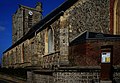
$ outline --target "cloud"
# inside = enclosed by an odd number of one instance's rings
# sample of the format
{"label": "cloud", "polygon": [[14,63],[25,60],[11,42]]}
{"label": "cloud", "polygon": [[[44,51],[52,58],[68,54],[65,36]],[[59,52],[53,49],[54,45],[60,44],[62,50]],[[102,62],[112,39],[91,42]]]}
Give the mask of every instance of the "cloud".
{"label": "cloud", "polygon": [[4,26],[0,26],[0,31],[4,31],[5,29],[5,27]]}

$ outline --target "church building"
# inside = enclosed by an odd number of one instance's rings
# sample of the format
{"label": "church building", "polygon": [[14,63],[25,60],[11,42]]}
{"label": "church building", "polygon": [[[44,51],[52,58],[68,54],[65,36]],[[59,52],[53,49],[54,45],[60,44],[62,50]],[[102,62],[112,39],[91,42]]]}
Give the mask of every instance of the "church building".
{"label": "church building", "polygon": [[42,3],[37,3],[34,9],[26,6],[20,5],[17,11],[13,15],[12,19],[13,23],[12,31],[12,46],[7,49],[3,52],[2,63],[2,68],[14,68],[12,69],[22,68],[27,69],[27,79],[26,79],[28,83],[108,83],[106,81],[119,83],[120,77],[120,70],[119,72],[120,66],[120,25],[120,0],[67,0],[58,7],[46,16],[47,17],[42,18]]}

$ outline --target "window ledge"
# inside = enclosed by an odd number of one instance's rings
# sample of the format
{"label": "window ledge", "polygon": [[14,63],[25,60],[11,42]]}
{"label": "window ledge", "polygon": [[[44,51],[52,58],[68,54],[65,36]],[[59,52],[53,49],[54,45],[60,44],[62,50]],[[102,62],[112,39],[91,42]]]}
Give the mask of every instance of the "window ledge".
{"label": "window ledge", "polygon": [[52,51],[54,52],[46,53],[45,52],[45,56],[44,54],[43,57],[51,55],[58,53],[60,53],[60,51]]}

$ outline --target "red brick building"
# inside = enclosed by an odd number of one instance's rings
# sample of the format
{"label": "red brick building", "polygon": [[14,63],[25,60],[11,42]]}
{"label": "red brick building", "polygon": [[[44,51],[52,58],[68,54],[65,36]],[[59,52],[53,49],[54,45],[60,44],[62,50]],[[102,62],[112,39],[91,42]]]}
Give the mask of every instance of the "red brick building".
{"label": "red brick building", "polygon": [[71,65],[82,66],[100,66],[101,64],[101,49],[102,51],[101,47],[104,46],[110,45],[113,46],[113,53],[112,62],[113,66],[117,66],[120,65],[120,54],[118,49],[120,49],[120,36],[118,35],[103,34],[101,33],[87,32],[85,32],[81,34],[76,38],[74,39],[70,42],[69,53],[69,59],[71,63]]}

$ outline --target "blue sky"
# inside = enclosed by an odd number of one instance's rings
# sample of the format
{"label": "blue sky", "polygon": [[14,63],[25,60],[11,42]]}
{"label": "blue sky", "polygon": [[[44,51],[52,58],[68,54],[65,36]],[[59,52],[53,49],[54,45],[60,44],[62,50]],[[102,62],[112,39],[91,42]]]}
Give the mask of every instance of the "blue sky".
{"label": "blue sky", "polygon": [[2,52],[4,51],[12,45],[12,15],[14,14],[18,7],[18,4],[20,4],[31,7],[35,7],[37,1],[38,2],[42,2],[43,6],[43,16],[46,16],[48,14],[54,9],[64,2],[66,0],[0,0],[0,60],[2,56]]}

